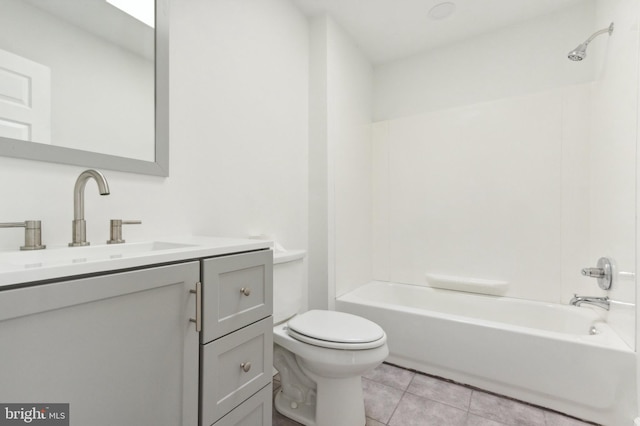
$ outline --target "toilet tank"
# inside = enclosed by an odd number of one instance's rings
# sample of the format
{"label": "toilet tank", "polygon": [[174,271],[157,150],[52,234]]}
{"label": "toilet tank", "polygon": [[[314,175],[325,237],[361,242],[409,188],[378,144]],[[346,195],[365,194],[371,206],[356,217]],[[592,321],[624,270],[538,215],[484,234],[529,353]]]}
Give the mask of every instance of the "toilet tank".
{"label": "toilet tank", "polygon": [[306,251],[302,250],[289,250],[285,251],[275,251],[273,261],[274,261],[273,274],[273,316],[274,324],[277,324],[288,319],[299,312],[303,307],[303,296],[305,280],[305,272],[304,259],[306,255]]}

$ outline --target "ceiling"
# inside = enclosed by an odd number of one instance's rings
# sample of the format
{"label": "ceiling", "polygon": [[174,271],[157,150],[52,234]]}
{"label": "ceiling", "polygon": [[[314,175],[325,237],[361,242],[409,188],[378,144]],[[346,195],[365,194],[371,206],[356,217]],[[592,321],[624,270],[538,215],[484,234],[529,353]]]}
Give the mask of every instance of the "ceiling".
{"label": "ceiling", "polygon": [[[374,64],[387,62],[412,55],[421,51],[444,45],[552,12],[575,4],[587,2],[591,0],[292,0],[307,16],[314,16],[326,13],[333,17],[353,38]],[[439,20],[430,19],[429,12],[432,7],[442,2],[453,2],[457,10],[448,18]]]}

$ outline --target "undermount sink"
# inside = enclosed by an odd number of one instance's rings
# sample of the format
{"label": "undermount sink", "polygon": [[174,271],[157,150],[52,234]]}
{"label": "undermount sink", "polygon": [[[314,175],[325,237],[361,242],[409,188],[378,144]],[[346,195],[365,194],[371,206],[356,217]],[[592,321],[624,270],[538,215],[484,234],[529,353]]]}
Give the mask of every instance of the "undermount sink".
{"label": "undermount sink", "polygon": [[160,241],[152,241],[148,242],[130,243],[108,245],[101,245],[77,247],[59,247],[36,251],[16,251],[0,253],[0,271],[4,267],[11,265],[28,268],[33,268],[68,264],[72,264],[101,261],[130,257],[138,257],[155,254],[159,252],[194,248],[197,245]]}

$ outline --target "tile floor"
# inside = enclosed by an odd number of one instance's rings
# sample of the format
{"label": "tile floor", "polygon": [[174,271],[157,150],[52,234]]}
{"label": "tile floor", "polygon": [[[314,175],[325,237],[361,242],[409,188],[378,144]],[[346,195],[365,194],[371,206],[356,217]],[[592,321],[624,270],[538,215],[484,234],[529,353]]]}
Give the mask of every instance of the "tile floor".
{"label": "tile floor", "polygon": [[[591,424],[536,407],[460,385],[388,364],[383,364],[363,377],[363,387],[367,420],[366,426],[549,426],[583,426]],[[294,426],[300,424],[279,414],[274,407],[273,412],[273,426]],[[278,391],[279,383],[276,379],[274,383],[274,394]]]}

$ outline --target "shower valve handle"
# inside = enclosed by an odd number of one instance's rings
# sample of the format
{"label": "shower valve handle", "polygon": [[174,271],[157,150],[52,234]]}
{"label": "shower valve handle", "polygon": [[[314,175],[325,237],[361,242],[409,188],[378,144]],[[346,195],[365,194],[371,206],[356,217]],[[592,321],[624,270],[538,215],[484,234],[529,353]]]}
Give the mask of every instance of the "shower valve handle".
{"label": "shower valve handle", "polygon": [[583,268],[581,272],[584,276],[596,278],[598,283],[599,287],[604,290],[609,290],[611,287],[613,279],[613,269],[611,260],[607,258],[603,257],[599,259],[595,268]]}
{"label": "shower valve handle", "polygon": [[601,278],[605,277],[605,272],[603,268],[583,268],[581,272],[584,276],[592,277],[597,278]]}

